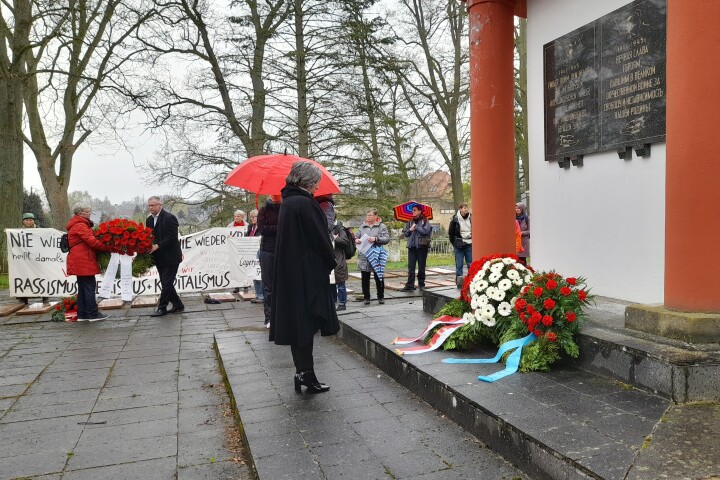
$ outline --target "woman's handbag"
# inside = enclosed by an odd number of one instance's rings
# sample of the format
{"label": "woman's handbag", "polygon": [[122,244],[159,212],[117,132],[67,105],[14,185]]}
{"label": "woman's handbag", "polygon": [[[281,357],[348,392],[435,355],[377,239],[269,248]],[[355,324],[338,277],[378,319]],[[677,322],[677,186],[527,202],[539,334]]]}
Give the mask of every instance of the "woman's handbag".
{"label": "woman's handbag", "polygon": [[421,247],[426,248],[430,246],[431,242],[431,237],[429,236],[419,236],[418,239],[418,246]]}

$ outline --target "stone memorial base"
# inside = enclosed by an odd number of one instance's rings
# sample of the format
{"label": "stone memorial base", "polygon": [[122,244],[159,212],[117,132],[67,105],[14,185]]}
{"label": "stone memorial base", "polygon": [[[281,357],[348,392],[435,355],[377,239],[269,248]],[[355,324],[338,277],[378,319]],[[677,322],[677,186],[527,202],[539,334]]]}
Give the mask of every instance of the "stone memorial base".
{"label": "stone memorial base", "polygon": [[[224,292],[222,293],[209,293],[208,297],[221,302],[234,302],[238,300],[232,293]],[[255,298],[255,294],[246,292],[239,292],[240,297],[244,299],[249,296],[248,300]]]}
{"label": "stone memorial base", "polygon": [[119,309],[123,307],[125,303],[122,299],[106,299],[98,304],[98,308],[102,310],[106,310]]}
{"label": "stone memorial base", "polygon": [[36,303],[30,304],[21,309],[16,311],[16,315],[31,315],[47,313],[51,311],[58,302],[51,302],[49,303]]}
{"label": "stone memorial base", "polygon": [[131,308],[137,308],[154,307],[157,303],[159,299],[159,296],[144,296],[146,297],[139,296],[134,299],[131,304]]}
{"label": "stone memorial base", "polygon": [[0,305],[0,317],[6,316],[16,312],[26,307],[24,303],[18,303],[16,304],[10,304]]}
{"label": "stone memorial base", "polygon": [[638,305],[627,305],[625,312],[625,327],[631,329],[691,343],[715,343],[720,342],[720,314],[714,313],[681,312],[668,309],[661,305]]}
{"label": "stone memorial base", "polygon": [[434,272],[441,275],[454,275],[456,271],[445,268],[439,267],[432,267],[426,269],[426,275],[430,272]]}

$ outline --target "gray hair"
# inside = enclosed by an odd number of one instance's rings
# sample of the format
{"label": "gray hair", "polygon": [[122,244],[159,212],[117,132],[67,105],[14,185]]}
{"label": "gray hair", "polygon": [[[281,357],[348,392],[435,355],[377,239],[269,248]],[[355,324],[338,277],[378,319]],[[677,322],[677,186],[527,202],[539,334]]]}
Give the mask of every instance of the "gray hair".
{"label": "gray hair", "polygon": [[246,216],[245,212],[242,210],[239,209],[235,211],[233,215],[242,215],[244,217]]}
{"label": "gray hair", "polygon": [[160,197],[158,196],[151,196],[148,198],[148,202],[153,201],[157,202],[158,204],[163,205],[163,203]]}
{"label": "gray hair", "polygon": [[86,203],[82,202],[80,202],[73,205],[73,214],[76,215],[81,213],[85,211],[86,210],[91,210],[92,207]]}
{"label": "gray hair", "polygon": [[258,213],[258,210],[256,209],[254,209],[249,212],[249,217],[257,217]]}
{"label": "gray hair", "polygon": [[286,179],[286,183],[300,188],[307,189],[318,183],[321,178],[321,172],[319,168],[311,162],[303,161],[296,161],[293,165],[289,174]]}

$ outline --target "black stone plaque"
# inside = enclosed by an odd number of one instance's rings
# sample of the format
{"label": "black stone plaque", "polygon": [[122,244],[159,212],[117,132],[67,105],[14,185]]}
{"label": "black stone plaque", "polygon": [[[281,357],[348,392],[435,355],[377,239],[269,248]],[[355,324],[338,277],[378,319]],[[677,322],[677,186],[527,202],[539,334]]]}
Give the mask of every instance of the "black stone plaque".
{"label": "black stone plaque", "polygon": [[590,24],[566,35],[544,47],[544,55],[546,156],[548,160],[568,157],[598,150],[598,124],[596,120],[598,115],[597,32],[595,24]]}
{"label": "black stone plaque", "polygon": [[544,83],[546,160],[563,160],[585,154],[647,144],[665,140],[666,0],[637,0],[549,43],[544,46]]}
{"label": "black stone plaque", "polygon": [[602,34],[600,99],[600,150],[609,150],[628,145],[639,145],[661,141],[665,139],[666,73],[666,14],[665,1],[640,0],[601,18]]}

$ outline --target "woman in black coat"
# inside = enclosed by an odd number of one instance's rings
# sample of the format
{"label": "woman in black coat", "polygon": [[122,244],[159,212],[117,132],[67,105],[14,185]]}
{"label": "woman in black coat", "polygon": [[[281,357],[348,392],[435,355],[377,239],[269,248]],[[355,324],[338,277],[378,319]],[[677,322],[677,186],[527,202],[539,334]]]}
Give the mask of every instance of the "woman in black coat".
{"label": "woman in black coat", "polygon": [[321,177],[320,170],[310,162],[295,162],[286,180],[286,185],[282,190],[282,206],[278,220],[273,279],[270,331],[270,340],[279,345],[290,345],[296,372],[294,380],[296,392],[300,393],[302,384],[306,386],[308,393],[317,393],[329,390],[328,386],[319,382],[315,374],[312,354],[314,334],[319,330],[323,336],[336,334],[339,330],[339,323],[330,294],[329,274],[336,266],[334,252],[328,232],[326,219],[319,205],[313,198]]}

